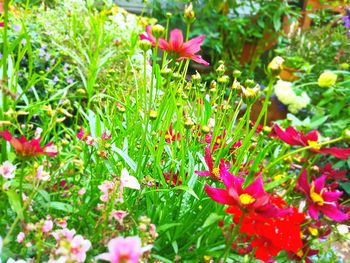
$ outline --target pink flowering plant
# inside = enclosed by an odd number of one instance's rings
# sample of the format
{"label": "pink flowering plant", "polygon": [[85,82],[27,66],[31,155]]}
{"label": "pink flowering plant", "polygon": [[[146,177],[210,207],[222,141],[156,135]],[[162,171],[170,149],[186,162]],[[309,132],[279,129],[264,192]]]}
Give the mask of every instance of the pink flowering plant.
{"label": "pink flowering plant", "polygon": [[[326,138],[318,131],[291,126],[290,120],[272,122],[269,118],[269,102],[282,65],[281,57],[267,65],[263,83],[243,79],[237,70],[232,74],[226,70],[225,63],[211,65],[202,49],[205,35],[191,35],[191,25],[196,19],[190,4],[184,12],[186,29],[170,28],[170,15],[164,28],[150,19],[129,14],[116,6],[98,11],[84,2],[72,4],[58,4],[53,8],[35,8],[12,6],[9,11],[7,0],[4,12],[5,27],[0,28],[3,69],[3,79],[0,86],[0,208],[0,259],[6,262],[206,262],[335,262],[342,257],[338,250],[349,237],[350,210],[348,189],[349,131],[336,138]],[[199,65],[213,71],[206,77],[190,69]]]}

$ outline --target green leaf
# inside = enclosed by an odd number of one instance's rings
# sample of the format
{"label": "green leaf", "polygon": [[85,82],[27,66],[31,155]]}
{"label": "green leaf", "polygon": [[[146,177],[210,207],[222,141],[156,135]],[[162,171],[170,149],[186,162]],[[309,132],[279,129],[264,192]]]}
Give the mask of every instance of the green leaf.
{"label": "green leaf", "polygon": [[73,206],[69,204],[61,202],[50,202],[47,207],[51,209],[59,210],[62,211],[70,213],[74,212],[73,211]]}
{"label": "green leaf", "polygon": [[210,225],[211,225],[216,222],[223,217],[215,213],[211,213],[207,218],[202,227],[205,228],[209,226]]}
{"label": "green leaf", "polygon": [[7,194],[10,205],[12,209],[12,211],[13,209],[22,221],[24,219],[22,207],[20,199],[20,197],[15,191],[11,190],[4,192]]}
{"label": "green leaf", "polygon": [[179,226],[183,224],[180,223],[167,223],[169,224],[165,224],[161,226],[157,227],[157,231],[159,232],[163,232],[167,230],[176,226]]}
{"label": "green leaf", "polygon": [[268,191],[272,189],[273,189],[282,184],[290,179],[289,177],[286,177],[282,178],[283,179],[277,181],[273,181],[269,183],[265,184],[264,188],[266,192],[267,191]]}
{"label": "green leaf", "polygon": [[196,194],[193,189],[192,189],[185,185],[180,185],[182,186],[177,186],[172,189],[175,189],[182,190],[186,192],[194,197],[198,200],[199,200],[198,196]]}
{"label": "green leaf", "polygon": [[137,166],[136,164],[129,156],[128,154],[123,151],[119,148],[113,145],[112,145],[111,149],[119,155],[129,166],[135,173],[136,171]]}

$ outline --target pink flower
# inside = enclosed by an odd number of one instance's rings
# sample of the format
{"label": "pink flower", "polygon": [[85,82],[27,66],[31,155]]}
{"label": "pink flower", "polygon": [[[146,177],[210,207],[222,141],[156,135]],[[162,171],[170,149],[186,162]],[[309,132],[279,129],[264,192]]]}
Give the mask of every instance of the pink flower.
{"label": "pink flower", "polygon": [[36,178],[42,181],[48,181],[50,179],[50,175],[49,173],[44,171],[43,169],[43,165],[40,165],[37,170],[36,174]]}
{"label": "pink flower", "polygon": [[104,132],[101,137],[102,137],[103,140],[109,140],[112,136],[110,133],[108,136],[106,132]]}
{"label": "pink flower", "polygon": [[86,253],[91,247],[91,243],[90,241],[83,238],[83,236],[79,235],[77,235],[71,240],[70,245],[70,250],[73,255],[74,255],[77,262],[84,262],[86,258]]}
{"label": "pink flower", "polygon": [[109,194],[113,191],[114,187],[114,183],[110,181],[105,181],[100,185],[97,187],[104,193],[101,197],[100,195],[100,200],[103,202],[107,202],[109,198]]}
{"label": "pink flower", "polygon": [[113,210],[111,214],[112,217],[121,225],[123,225],[123,219],[129,214],[125,211],[121,210]]}
{"label": "pink flower", "polygon": [[121,188],[128,188],[133,189],[140,190],[140,185],[138,181],[134,176],[130,176],[126,168],[123,168],[121,172]]}
{"label": "pink flower", "polygon": [[334,156],[340,159],[348,159],[350,153],[350,149],[344,149],[335,147],[325,148],[321,148],[316,145],[319,143],[319,134],[317,130],[310,131],[309,133],[305,134],[301,132],[296,130],[290,126],[283,131],[278,125],[274,125],[274,134],[272,134],[273,137],[277,137],[285,142],[290,145],[303,146],[303,147],[310,146],[316,146],[309,150],[316,153],[325,154],[329,154]]}
{"label": "pink flower", "polygon": [[256,213],[266,217],[272,217],[283,216],[287,214],[292,210],[288,209],[283,209],[279,208],[271,203],[271,196],[264,190],[263,185],[263,180],[261,176],[258,176],[247,188],[243,188],[244,179],[233,175],[226,170],[224,170],[221,177],[227,189],[213,188],[208,185],[205,186],[205,190],[209,197],[210,197],[215,201],[219,203],[238,207],[244,211],[253,211]]}
{"label": "pink flower", "polygon": [[19,138],[14,138],[8,130],[7,130],[0,132],[0,136],[2,137],[12,145],[15,150],[17,154],[23,157],[29,157],[36,156],[41,154],[45,154],[50,156],[52,157],[57,155],[58,154],[57,149],[52,143],[49,143],[42,148],[40,145],[40,138],[38,139],[33,139],[29,141],[23,136]]}
{"label": "pink flower", "polygon": [[140,39],[143,40],[148,40],[152,45],[152,47],[155,47],[156,43],[156,39],[153,35],[152,33],[151,26],[149,25],[147,26],[146,27],[146,32],[140,35]]}
{"label": "pink flower", "polygon": [[85,188],[81,188],[78,192],[78,195],[82,196],[83,195],[86,193],[86,189]]}
{"label": "pink flower", "polygon": [[298,180],[298,187],[305,195],[307,199],[309,207],[308,213],[312,218],[318,220],[320,212],[337,222],[343,221],[349,219],[349,216],[341,211],[339,208],[338,200],[343,193],[340,191],[330,191],[326,188],[325,183],[326,179],[326,175],[322,175],[322,176],[312,181],[311,184],[308,183],[307,172],[304,170]]}
{"label": "pink flower", "polygon": [[214,163],[210,149],[210,145],[206,145],[208,146],[205,149],[205,153],[204,158],[206,163],[208,167],[208,171],[195,171],[195,173],[201,176],[209,176],[213,178],[211,179],[217,180],[221,180],[221,174],[227,170],[226,164],[222,158],[220,161],[219,167],[214,167]]}
{"label": "pink flower", "polygon": [[22,243],[25,237],[25,234],[22,232],[20,232],[17,236],[17,241],[18,243]]}
{"label": "pink flower", "polygon": [[51,231],[53,228],[53,221],[51,220],[45,220],[43,225],[42,227],[42,231],[43,233],[47,233]]}
{"label": "pink flower", "polygon": [[199,36],[188,41],[189,42],[184,42],[182,31],[179,29],[175,29],[170,32],[170,37],[168,42],[162,38],[159,39],[159,48],[166,51],[175,53],[179,56],[178,60],[189,59],[201,64],[207,66],[210,64],[204,60],[201,56],[194,54],[200,51],[200,47],[205,38],[204,35]]}
{"label": "pink flower", "polygon": [[141,247],[141,242],[140,238],[136,236],[128,237],[127,238],[119,237],[113,239],[109,241],[108,246],[108,253],[104,253],[97,256],[96,259],[104,260],[113,263],[120,263],[124,262],[133,263],[138,263],[140,258],[142,255],[143,251]]}
{"label": "pink flower", "polygon": [[15,174],[16,166],[12,165],[13,164],[8,161],[5,161],[0,167],[0,173],[3,177],[3,178],[7,179],[11,179],[15,177]]}
{"label": "pink flower", "polygon": [[70,229],[65,228],[56,231],[52,233],[52,236],[58,241],[62,239],[72,240],[76,232],[74,229],[70,230]]}

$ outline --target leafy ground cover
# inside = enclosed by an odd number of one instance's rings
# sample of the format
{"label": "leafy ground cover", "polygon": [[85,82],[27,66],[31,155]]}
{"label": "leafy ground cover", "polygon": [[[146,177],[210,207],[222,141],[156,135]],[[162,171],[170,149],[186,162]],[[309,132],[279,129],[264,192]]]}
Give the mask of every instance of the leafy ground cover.
{"label": "leafy ground cover", "polygon": [[[349,195],[338,185],[348,181],[346,167],[350,153],[346,143],[350,137],[348,129],[325,138],[318,130],[294,128],[285,121],[268,126],[269,100],[280,81],[278,75],[283,65],[283,58],[277,56],[266,67],[264,89],[253,80],[243,80],[238,69],[228,76],[224,62],[215,67],[214,78],[211,82],[204,81],[199,73],[189,74],[189,63],[210,64],[199,54],[205,35],[189,37],[196,15],[189,5],[184,12],[185,31],[168,27],[171,15],[163,27],[151,19],[132,15],[115,6],[109,9],[96,10],[82,1],[66,1],[54,7],[42,5],[34,8],[17,5],[5,6],[3,15],[0,109],[1,162],[0,171],[0,255],[4,262],[301,262],[341,262],[344,258],[341,253],[348,249]],[[250,118],[253,105],[262,98],[264,102],[255,123]],[[319,79],[319,85],[335,86],[334,74]],[[337,241],[337,252],[332,246]],[[283,95],[290,94],[284,88]],[[344,70],[345,78],[350,74]]]}

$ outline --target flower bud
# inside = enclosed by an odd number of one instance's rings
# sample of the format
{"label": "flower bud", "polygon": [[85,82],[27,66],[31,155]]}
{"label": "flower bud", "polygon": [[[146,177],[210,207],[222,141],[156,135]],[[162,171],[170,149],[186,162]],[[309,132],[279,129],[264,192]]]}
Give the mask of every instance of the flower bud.
{"label": "flower bud", "polygon": [[350,141],[350,130],[348,129],[347,129],[343,131],[342,134],[343,137],[345,141]]}
{"label": "flower bud", "polygon": [[189,5],[185,7],[184,14],[184,18],[186,23],[191,24],[193,23],[196,18],[195,16],[195,12],[194,12],[192,3],[189,4]]}
{"label": "flower bud", "polygon": [[232,83],[231,89],[238,92],[241,92],[243,87],[242,86],[237,80],[233,80],[235,81]]}
{"label": "flower bud", "polygon": [[243,101],[247,104],[249,105],[254,103],[257,99],[259,96],[260,91],[260,87],[261,86],[257,85],[253,88],[244,88],[242,89],[243,93]]}
{"label": "flower bud", "polygon": [[218,78],[218,83],[223,84],[227,84],[230,80],[228,75],[224,75]]}
{"label": "flower bud", "polygon": [[163,35],[165,31],[164,27],[158,24],[154,25],[153,25],[151,29],[152,33],[153,34],[155,38],[160,38],[162,35],[163,37]]}
{"label": "flower bud", "polygon": [[153,110],[151,110],[149,116],[150,114],[150,119],[152,119],[153,120],[157,118],[158,114],[158,112]]}
{"label": "flower bud", "polygon": [[214,80],[212,80],[210,84],[210,87],[208,88],[212,89],[216,89],[217,87],[217,82]]}
{"label": "flower bud", "polygon": [[172,70],[169,68],[166,67],[162,69],[160,73],[161,73],[162,76],[166,78],[167,77],[172,75]]}
{"label": "flower bud", "polygon": [[201,80],[201,76],[198,72],[197,70],[195,75],[194,73],[192,76],[192,80],[195,82],[197,82]]}
{"label": "flower bud", "polygon": [[249,79],[247,79],[244,84],[246,87],[251,88],[255,85],[255,82],[253,80]]}
{"label": "flower bud", "polygon": [[337,80],[337,75],[334,73],[330,71],[325,71],[319,76],[318,81],[318,85],[321,87],[329,87],[334,86]]}
{"label": "flower bud", "polygon": [[233,73],[233,77],[236,79],[240,77],[242,73],[242,72],[238,70],[234,70]]}
{"label": "flower bud", "polygon": [[194,123],[190,117],[187,117],[184,123],[185,128],[193,128],[191,127],[195,124]]}
{"label": "flower bud", "polygon": [[216,72],[218,76],[221,76],[225,73],[226,69],[224,64],[220,64],[216,69]]}
{"label": "flower bud", "polygon": [[168,18],[168,19],[172,17],[172,13],[168,12],[166,14],[166,18]]}
{"label": "flower bud", "polygon": [[139,46],[141,50],[145,52],[147,51],[152,47],[152,43],[145,39],[139,41]]}
{"label": "flower bud", "polygon": [[281,72],[283,68],[283,64],[284,60],[282,57],[278,56],[276,56],[268,65],[268,71],[273,75],[277,75]]}
{"label": "flower bud", "polygon": [[210,132],[210,128],[206,125],[204,125],[201,127],[201,131],[206,134],[208,134]]}

